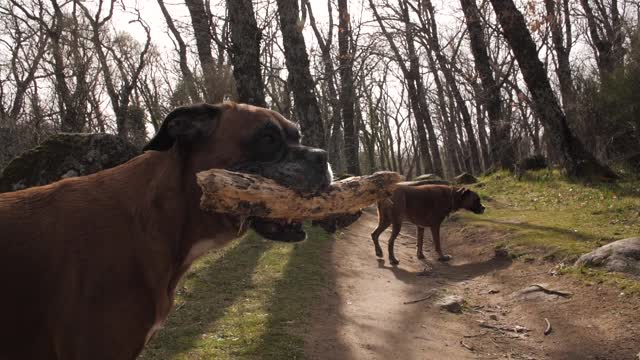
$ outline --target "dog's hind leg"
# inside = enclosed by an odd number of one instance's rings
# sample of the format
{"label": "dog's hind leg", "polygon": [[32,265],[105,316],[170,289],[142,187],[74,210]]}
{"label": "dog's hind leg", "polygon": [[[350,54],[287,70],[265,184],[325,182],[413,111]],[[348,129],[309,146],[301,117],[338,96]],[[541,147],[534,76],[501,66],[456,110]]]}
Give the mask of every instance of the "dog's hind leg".
{"label": "dog's hind leg", "polygon": [[379,238],[380,234],[386,230],[389,226],[391,223],[389,220],[382,215],[380,215],[379,223],[377,228],[371,233],[371,237],[373,241],[374,245],[375,253],[377,257],[383,257],[383,253],[381,248],[379,244]]}
{"label": "dog's hind leg", "polygon": [[394,222],[392,225],[392,233],[390,239],[389,237],[388,246],[388,252],[390,263],[390,264],[395,265],[399,264],[399,262],[396,258],[394,254],[394,244],[396,239],[400,232],[401,228],[401,222]]}
{"label": "dog's hind leg", "polygon": [[417,258],[420,259],[425,259],[425,256],[423,252],[424,232],[424,227],[418,226],[415,228],[417,229],[416,234],[417,232]]}

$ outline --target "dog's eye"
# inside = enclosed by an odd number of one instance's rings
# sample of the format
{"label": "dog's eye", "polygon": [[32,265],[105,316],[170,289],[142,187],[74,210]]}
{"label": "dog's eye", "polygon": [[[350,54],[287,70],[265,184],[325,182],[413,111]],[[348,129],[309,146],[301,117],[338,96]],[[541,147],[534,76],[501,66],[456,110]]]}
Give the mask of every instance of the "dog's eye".
{"label": "dog's eye", "polygon": [[266,134],[268,135],[263,136],[261,140],[262,143],[266,145],[271,145],[275,144],[277,140],[275,136],[271,134]]}

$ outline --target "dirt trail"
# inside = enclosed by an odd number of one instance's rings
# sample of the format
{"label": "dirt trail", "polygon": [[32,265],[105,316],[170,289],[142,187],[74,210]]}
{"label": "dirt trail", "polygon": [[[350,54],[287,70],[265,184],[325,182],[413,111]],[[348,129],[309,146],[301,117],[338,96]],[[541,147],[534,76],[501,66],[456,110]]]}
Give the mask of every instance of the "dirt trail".
{"label": "dirt trail", "polygon": [[[449,265],[436,262],[429,242],[425,243],[425,250],[430,249],[425,262],[415,258],[415,228],[406,223],[396,245],[396,253],[401,265],[390,266],[387,259],[386,243],[390,230],[381,236],[385,259],[376,259],[369,233],[377,226],[375,210],[368,209],[358,222],[347,228],[326,253],[327,268],[330,278],[319,305],[313,312],[311,331],[307,334],[305,351],[309,359],[390,359],[394,360],[435,359],[635,359],[640,349],[640,300],[621,294],[620,290],[597,285],[586,286],[569,276],[556,277],[549,275],[550,263],[527,263],[494,258],[494,244],[501,234],[486,230],[466,228],[461,221],[449,220],[442,231],[444,251],[454,256]],[[442,296],[448,294],[462,295],[467,304],[462,314],[454,314],[439,309],[434,304]],[[565,298],[540,292],[517,296],[517,292],[533,284],[543,284],[547,288],[571,292],[573,296]],[[526,334],[480,327],[480,321],[500,327],[521,326],[529,330]],[[552,332],[545,337],[546,317],[552,324]],[[423,298],[435,294],[427,300],[411,304],[402,303]]]}

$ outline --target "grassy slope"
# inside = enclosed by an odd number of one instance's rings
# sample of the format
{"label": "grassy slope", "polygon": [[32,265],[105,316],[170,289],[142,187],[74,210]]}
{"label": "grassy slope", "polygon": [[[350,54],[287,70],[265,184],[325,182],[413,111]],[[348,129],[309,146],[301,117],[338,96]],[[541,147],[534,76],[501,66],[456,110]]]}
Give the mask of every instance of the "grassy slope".
{"label": "grassy slope", "polygon": [[319,291],[326,281],[322,267],[321,250],[330,244],[331,237],[326,233],[315,228],[308,229],[309,240],[296,244],[286,244],[267,241],[254,234],[250,234],[226,247],[199,260],[183,279],[179,287],[175,308],[162,331],[158,333],[147,347],[140,359],[291,359],[302,358],[303,338],[307,315],[317,298]]}
{"label": "grassy slope", "polygon": [[[488,211],[484,216],[462,215],[473,226],[489,226],[509,234],[496,245],[509,249],[510,253],[518,257],[564,260],[570,263],[582,254],[609,242],[627,237],[640,236],[640,178],[627,178],[615,184],[588,184],[568,181],[556,172],[544,170],[536,172],[528,172],[519,181],[514,177],[506,173],[498,173],[486,178],[482,179],[482,186],[475,188],[485,200]],[[621,276],[585,269],[568,269],[567,272],[579,273],[592,280],[613,282],[622,287],[633,288],[634,292],[640,292],[640,284],[627,281]]]}

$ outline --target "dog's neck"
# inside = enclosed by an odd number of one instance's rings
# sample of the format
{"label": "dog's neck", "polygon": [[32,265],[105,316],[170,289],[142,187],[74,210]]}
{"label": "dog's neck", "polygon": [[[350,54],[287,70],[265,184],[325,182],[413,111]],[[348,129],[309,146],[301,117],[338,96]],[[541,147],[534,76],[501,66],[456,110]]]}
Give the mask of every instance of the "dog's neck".
{"label": "dog's neck", "polygon": [[[171,264],[167,264],[171,269],[169,291],[172,292],[181,276],[188,269],[192,262],[212,248],[221,247],[238,236],[238,221],[232,217],[203,211],[199,208],[201,191],[196,182],[195,173],[184,155],[173,149],[168,151],[160,152],[150,151],[133,160],[139,162],[131,167],[133,178],[140,179],[142,188],[137,190],[145,193],[142,200],[148,203],[149,208],[155,210],[150,223],[159,225],[162,229],[147,229],[150,231],[159,232],[161,241],[166,241],[166,245],[172,254]],[[167,224],[166,219],[172,219]]]}

